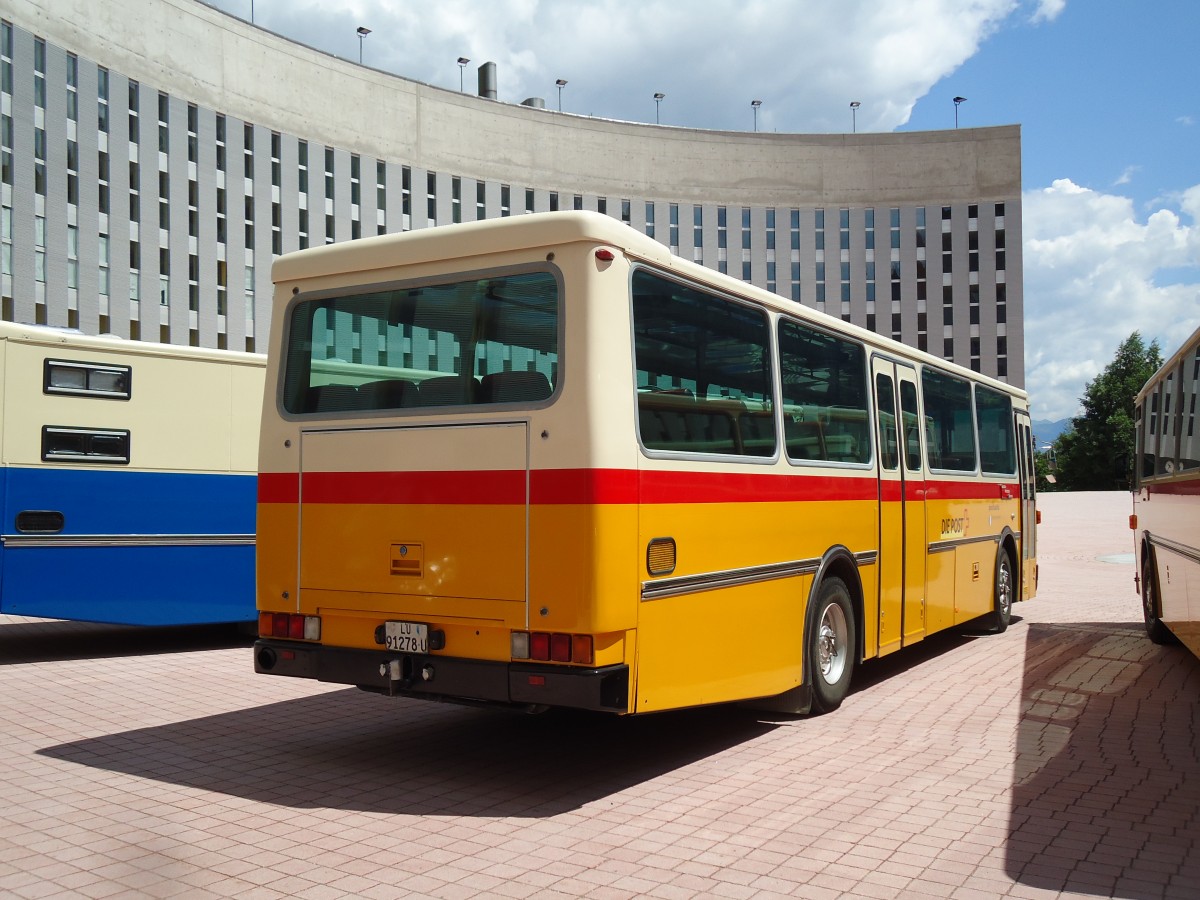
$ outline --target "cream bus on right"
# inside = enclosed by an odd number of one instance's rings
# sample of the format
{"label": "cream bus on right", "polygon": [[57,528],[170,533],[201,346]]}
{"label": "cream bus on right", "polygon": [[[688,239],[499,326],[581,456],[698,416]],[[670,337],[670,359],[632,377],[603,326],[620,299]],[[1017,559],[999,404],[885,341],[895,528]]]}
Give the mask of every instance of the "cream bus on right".
{"label": "cream bus on right", "polygon": [[1200,432],[1197,428],[1197,396],[1200,392],[1200,328],[1148,381],[1136,398],[1137,463],[1134,474],[1134,511],[1130,525],[1136,532],[1137,583],[1140,589],[1147,632],[1151,640],[1160,644],[1180,642],[1200,658]]}

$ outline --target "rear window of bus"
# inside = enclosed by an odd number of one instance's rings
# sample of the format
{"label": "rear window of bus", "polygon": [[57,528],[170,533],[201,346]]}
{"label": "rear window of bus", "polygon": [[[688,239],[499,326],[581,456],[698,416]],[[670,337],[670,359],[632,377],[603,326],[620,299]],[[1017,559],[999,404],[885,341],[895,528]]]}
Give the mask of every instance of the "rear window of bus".
{"label": "rear window of bus", "polygon": [[536,403],[549,399],[558,383],[561,294],[558,278],[550,271],[505,274],[302,301],[290,311],[282,407],[291,414],[358,412],[505,403]]}

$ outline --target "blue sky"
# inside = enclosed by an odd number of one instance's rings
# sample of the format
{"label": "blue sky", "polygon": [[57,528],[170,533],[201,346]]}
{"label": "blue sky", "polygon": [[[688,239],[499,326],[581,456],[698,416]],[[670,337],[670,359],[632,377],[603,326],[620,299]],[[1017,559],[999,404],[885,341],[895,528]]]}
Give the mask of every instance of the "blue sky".
{"label": "blue sky", "polygon": [[563,112],[653,123],[655,91],[667,94],[659,109],[663,126],[752,130],[751,99],[762,99],[757,126],[764,131],[813,133],[851,130],[850,100],[862,102],[856,117],[859,132],[954,128],[954,95],[968,98],[958,109],[960,127],[1022,125],[1026,381],[1036,419],[1074,416],[1086,384],[1110,361],[1118,345],[1135,329],[1171,352],[1200,325],[1200,86],[1192,59],[1200,31],[1200,3],[1195,0],[614,0],[446,0],[422,5],[406,0],[211,0],[215,7],[248,19],[252,4],[256,24],[331,54],[357,62],[360,24],[373,30],[361,43],[364,65],[450,89],[459,88],[458,56],[470,57],[465,88],[473,90],[476,66],[490,59],[498,64],[500,100],[516,103],[535,95],[557,108],[556,78],[564,78]]}

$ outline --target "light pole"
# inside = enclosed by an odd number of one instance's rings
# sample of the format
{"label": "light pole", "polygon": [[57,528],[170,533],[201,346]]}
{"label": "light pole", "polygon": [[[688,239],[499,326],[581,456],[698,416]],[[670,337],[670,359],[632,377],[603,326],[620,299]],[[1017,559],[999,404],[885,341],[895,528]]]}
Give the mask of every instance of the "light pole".
{"label": "light pole", "polygon": [[850,107],[852,111],[852,133],[856,133],[856,114],[857,110],[861,105],[861,101],[850,101]]}
{"label": "light pole", "polygon": [[665,98],[665,94],[661,92],[657,92],[653,95],[656,105],[656,124],[660,124],[659,110],[661,101]]}
{"label": "light pole", "polygon": [[966,101],[967,98],[960,96],[955,96],[953,99],[955,110],[955,128],[958,129],[958,108],[961,103]]}
{"label": "light pole", "polygon": [[360,49],[359,58],[359,64],[362,65],[363,61],[363,41],[365,37],[371,33],[371,29],[362,26],[357,27],[357,33],[359,40]]}
{"label": "light pole", "polygon": [[756,99],[751,101],[751,105],[753,109],[754,117],[754,131],[758,132],[757,123],[757,116],[759,107],[761,106],[763,101]]}
{"label": "light pole", "polygon": [[558,90],[558,112],[562,111],[562,88],[568,84],[567,80],[559,78],[555,83]]}
{"label": "light pole", "polygon": [[463,74],[465,66],[470,62],[470,59],[462,56],[457,58],[457,63],[460,69],[460,92],[463,92],[464,88],[463,83]]}

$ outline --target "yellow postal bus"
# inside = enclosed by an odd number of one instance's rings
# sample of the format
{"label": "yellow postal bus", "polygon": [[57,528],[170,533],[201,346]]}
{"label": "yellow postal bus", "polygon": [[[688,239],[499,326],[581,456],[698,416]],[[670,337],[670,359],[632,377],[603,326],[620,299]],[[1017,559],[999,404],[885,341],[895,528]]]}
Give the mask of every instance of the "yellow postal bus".
{"label": "yellow postal bus", "polygon": [[1035,590],[1033,463],[1025,394],[669,254],[661,244],[606,216],[570,211],[472,223],[327,246],[284,256],[273,267],[276,295],[260,451],[256,671],[352,685],[385,694],[541,708],[555,705],[630,714],[745,699],[796,712],[832,710],[845,698],[855,665],[974,619],[1003,631],[1016,601]]}

